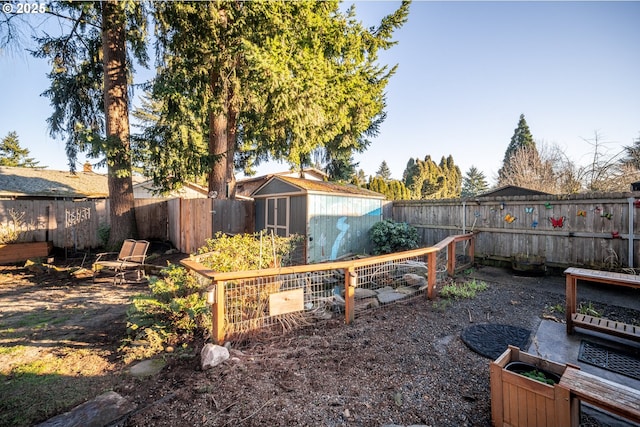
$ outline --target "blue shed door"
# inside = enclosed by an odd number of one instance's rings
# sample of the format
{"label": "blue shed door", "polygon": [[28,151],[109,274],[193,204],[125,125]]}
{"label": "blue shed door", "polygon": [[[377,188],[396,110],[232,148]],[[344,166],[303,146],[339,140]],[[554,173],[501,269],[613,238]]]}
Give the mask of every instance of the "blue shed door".
{"label": "blue shed door", "polygon": [[273,231],[276,235],[285,237],[289,235],[289,197],[275,197],[266,199],[266,219],[265,223],[267,231]]}

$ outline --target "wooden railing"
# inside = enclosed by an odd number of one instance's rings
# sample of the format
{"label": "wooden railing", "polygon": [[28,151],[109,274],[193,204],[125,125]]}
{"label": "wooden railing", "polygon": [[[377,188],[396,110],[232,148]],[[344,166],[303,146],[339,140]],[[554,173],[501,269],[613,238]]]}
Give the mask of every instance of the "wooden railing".
{"label": "wooden railing", "polygon": [[[271,284],[283,283],[287,277],[298,277],[305,274],[320,274],[337,270],[344,272],[344,304],[345,320],[347,324],[353,322],[355,315],[355,289],[360,285],[358,271],[370,271],[372,266],[386,266],[406,260],[426,259],[427,273],[427,297],[432,300],[435,296],[437,255],[446,248],[447,252],[446,270],[449,276],[454,276],[456,269],[456,244],[462,242],[472,265],[473,265],[475,236],[472,232],[468,234],[449,236],[434,246],[384,255],[352,260],[257,270],[232,272],[216,272],[200,264],[197,257],[181,261],[181,265],[212,282],[207,291],[207,302],[211,305],[212,317],[212,336],[216,342],[223,343],[227,334],[227,314],[225,306],[227,288],[226,284],[235,281],[248,281],[252,283]],[[290,311],[300,310],[302,306],[302,299],[298,300],[288,294],[278,300],[294,307]],[[299,285],[292,284],[284,287],[291,292]],[[303,299],[303,292],[299,292]]]}

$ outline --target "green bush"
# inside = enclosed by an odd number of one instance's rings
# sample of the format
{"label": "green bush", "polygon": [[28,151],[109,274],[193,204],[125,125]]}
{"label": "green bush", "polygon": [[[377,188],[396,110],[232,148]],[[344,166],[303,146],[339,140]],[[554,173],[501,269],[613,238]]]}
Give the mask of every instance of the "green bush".
{"label": "green bush", "polygon": [[414,227],[406,223],[397,223],[390,219],[386,219],[375,224],[369,231],[369,237],[372,242],[374,255],[385,254],[418,248],[418,232]]}
{"label": "green bush", "polygon": [[[128,337],[121,348],[127,361],[151,357],[165,350],[165,346],[185,345],[200,336],[206,336],[211,326],[211,318],[204,294],[210,282],[178,265],[170,264],[163,272],[162,277],[151,277],[149,287],[151,293],[136,296],[127,314]],[[218,233],[215,238],[207,241],[205,246],[196,251],[201,255],[200,263],[209,268],[221,272],[241,271],[272,267],[289,261],[299,237],[287,237],[252,235],[237,235],[231,237]],[[240,301],[236,303],[245,306],[247,301]]]}
{"label": "green bush", "polygon": [[201,263],[215,271],[222,272],[255,270],[286,265],[291,265],[293,252],[302,237],[296,236],[284,237],[259,233],[251,234],[240,234],[232,236],[228,236],[222,233],[217,233],[215,238],[206,240],[206,245],[198,250],[198,254],[209,255],[202,257]]}

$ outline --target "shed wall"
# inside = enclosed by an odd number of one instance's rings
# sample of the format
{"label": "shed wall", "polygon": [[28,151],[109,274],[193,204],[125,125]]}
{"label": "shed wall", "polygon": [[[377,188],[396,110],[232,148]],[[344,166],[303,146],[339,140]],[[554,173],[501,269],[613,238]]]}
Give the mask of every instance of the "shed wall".
{"label": "shed wall", "polygon": [[334,195],[313,195],[308,195],[308,239],[307,262],[311,263],[334,260],[349,254],[367,253],[371,250],[368,235],[369,229],[377,222],[382,221],[382,200],[378,199],[362,198]]}

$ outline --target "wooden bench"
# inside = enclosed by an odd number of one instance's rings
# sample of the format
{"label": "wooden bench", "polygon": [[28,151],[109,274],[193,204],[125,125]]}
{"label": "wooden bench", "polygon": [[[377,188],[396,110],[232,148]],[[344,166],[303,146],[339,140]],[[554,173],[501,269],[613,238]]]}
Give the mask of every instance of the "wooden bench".
{"label": "wooden bench", "polygon": [[637,423],[640,422],[640,391],[588,373],[568,365],[562,376],[559,384],[570,390],[571,426],[578,426],[580,418],[580,402],[584,402],[618,416]]}
{"label": "wooden bench", "polygon": [[579,268],[569,268],[565,270],[566,280],[566,317],[567,333],[572,335],[575,327],[579,327],[640,342],[640,327],[603,318],[577,313],[577,284],[579,280],[602,283],[612,285],[636,288],[640,288],[640,276],[613,272],[601,271]]}

